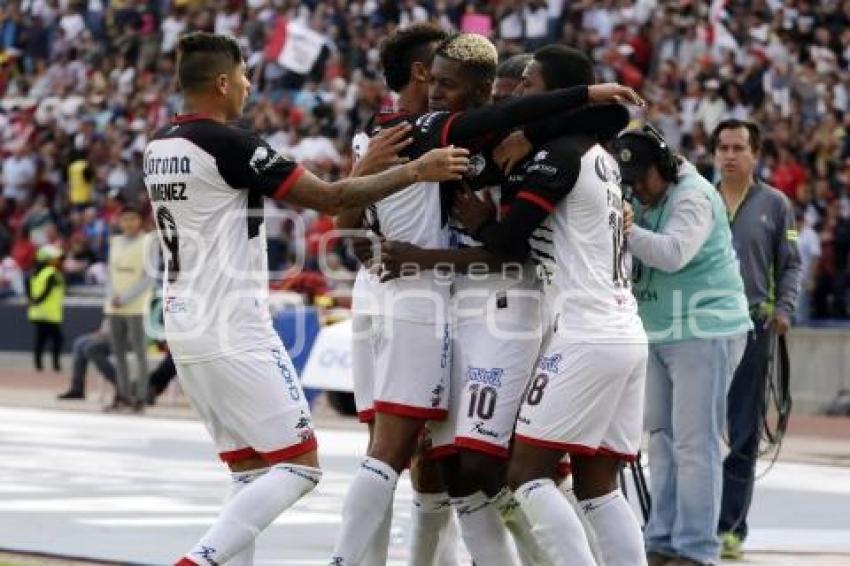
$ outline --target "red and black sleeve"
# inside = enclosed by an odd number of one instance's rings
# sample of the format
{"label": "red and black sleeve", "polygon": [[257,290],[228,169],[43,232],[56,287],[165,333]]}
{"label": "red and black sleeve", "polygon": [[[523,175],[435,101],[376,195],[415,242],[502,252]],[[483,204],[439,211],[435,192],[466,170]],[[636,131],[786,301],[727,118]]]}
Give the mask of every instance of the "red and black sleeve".
{"label": "red and black sleeve", "polygon": [[534,231],[556,208],[559,202],[569,194],[578,179],[581,167],[582,147],[578,144],[567,141],[557,140],[561,143],[545,144],[523,165],[525,176],[524,182],[517,192],[509,212],[500,222],[490,222],[483,225],[475,235],[476,239],[493,252],[523,260],[528,251],[528,239]]}

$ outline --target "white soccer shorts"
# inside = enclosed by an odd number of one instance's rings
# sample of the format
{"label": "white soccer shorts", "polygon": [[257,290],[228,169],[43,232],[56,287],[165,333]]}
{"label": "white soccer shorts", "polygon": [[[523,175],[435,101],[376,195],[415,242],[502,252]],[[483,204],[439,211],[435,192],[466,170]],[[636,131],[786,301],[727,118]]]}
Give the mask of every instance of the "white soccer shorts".
{"label": "white soccer shorts", "polygon": [[374,386],[374,408],[375,412],[429,420],[443,420],[447,416],[449,376],[451,357],[451,343],[450,328],[448,324],[428,322],[422,323],[376,315],[372,318],[375,359]]}
{"label": "white soccer shorts", "polygon": [[351,360],[352,376],[356,410],[360,422],[368,423],[374,421],[374,393],[376,366],[375,362],[376,356],[375,345],[376,341],[372,322],[373,316],[369,314],[355,313],[352,317],[352,341]]}
{"label": "white soccer shorts", "polygon": [[442,423],[429,423],[430,445],[427,454],[429,458],[438,458],[455,452],[459,448],[478,451],[502,458],[508,458],[517,416],[525,388],[532,373],[541,345],[539,310],[539,294],[526,293],[521,296],[508,295],[503,305],[490,308],[479,317],[457,317],[453,329],[451,387],[448,418]]}
{"label": "white soccer shorts", "polygon": [[182,387],[213,439],[222,460],[228,463],[259,456],[269,464],[279,463],[316,449],[317,445],[308,405],[293,365],[284,347],[260,348],[228,357],[204,362],[184,364],[176,363],[177,372]]}
{"label": "white soccer shorts", "polygon": [[528,385],[516,427],[516,441],[559,450],[575,455],[606,455],[629,461],[634,459],[640,447],[646,371],[647,345],[639,343],[603,343],[593,344],[569,342],[553,334],[538,361],[535,373]]}

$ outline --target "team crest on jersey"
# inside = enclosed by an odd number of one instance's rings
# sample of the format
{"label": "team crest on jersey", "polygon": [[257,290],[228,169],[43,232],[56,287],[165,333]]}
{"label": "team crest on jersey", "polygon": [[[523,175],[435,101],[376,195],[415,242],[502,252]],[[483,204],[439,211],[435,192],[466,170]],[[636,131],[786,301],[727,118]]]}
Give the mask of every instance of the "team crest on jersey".
{"label": "team crest on jersey", "polygon": [[[598,155],[595,161],[595,169],[596,173],[601,180],[607,182],[612,181],[619,182],[620,178],[619,169],[615,163],[612,163],[606,155]],[[631,152],[626,149],[622,152],[629,152],[629,159],[631,159]],[[624,160],[626,163],[628,160]]]}
{"label": "team crest on jersey", "polygon": [[420,130],[423,134],[428,132],[433,125],[434,121],[441,115],[445,114],[445,112],[433,112],[420,116],[416,121],[416,125]]}
{"label": "team crest on jersey", "polygon": [[540,150],[534,157],[533,161],[541,161],[547,158],[549,153],[547,150]]}
{"label": "team crest on jersey", "polygon": [[486,166],[486,161],[485,157],[481,154],[476,154],[470,158],[469,164],[466,172],[465,176],[470,179],[478,177],[484,170]]}
{"label": "team crest on jersey", "polygon": [[268,148],[263,146],[258,146],[254,151],[249,161],[249,165],[254,172],[258,174],[272,166],[274,163],[280,159],[280,155]]}

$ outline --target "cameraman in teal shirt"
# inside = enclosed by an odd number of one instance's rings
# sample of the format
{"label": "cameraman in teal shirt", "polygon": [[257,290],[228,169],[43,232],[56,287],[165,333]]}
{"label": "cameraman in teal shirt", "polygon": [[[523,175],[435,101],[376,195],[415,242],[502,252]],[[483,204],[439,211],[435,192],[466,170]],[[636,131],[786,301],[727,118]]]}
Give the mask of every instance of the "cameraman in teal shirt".
{"label": "cameraman in teal shirt", "polygon": [[716,190],[689,162],[673,154],[660,134],[650,126],[620,134],[613,152],[619,163],[624,187],[631,187],[634,197],[634,224],[627,229],[628,245],[633,257],[633,289],[650,343],[647,371],[645,425],[649,432],[652,510],[644,533],[649,565],[718,564],[721,544],[717,531],[722,489],[721,440],[725,423],[727,391],[746,344],[747,334],[752,325],[724,204]]}

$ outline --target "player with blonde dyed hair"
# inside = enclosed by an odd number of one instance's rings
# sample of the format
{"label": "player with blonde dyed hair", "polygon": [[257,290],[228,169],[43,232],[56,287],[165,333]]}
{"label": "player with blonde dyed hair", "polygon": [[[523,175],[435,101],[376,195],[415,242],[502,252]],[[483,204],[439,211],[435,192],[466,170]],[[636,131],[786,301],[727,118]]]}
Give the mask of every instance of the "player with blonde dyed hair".
{"label": "player with blonde dyed hair", "polygon": [[[391,506],[398,477],[416,450],[419,434],[425,421],[443,421],[448,413],[450,349],[449,302],[449,278],[436,276],[428,269],[391,281],[373,278],[371,341],[374,345],[373,406],[375,418],[373,441],[351,484],[343,508],[343,521],[330,564],[341,566],[361,564],[366,550]],[[484,37],[463,33],[448,39],[435,48],[436,57],[430,69],[430,105],[440,111],[416,114],[409,96],[400,100],[400,109],[378,114],[367,129],[368,137],[402,123],[410,124],[411,141],[400,154],[411,159],[430,149],[453,144],[479,151],[494,144],[502,133],[524,124],[586,104],[615,98],[636,99],[633,90],[615,84],[580,87],[487,105],[496,68],[495,50]],[[439,191],[404,191],[381,201],[367,213],[367,224],[374,233],[389,240],[411,244],[429,252],[450,248],[450,234],[447,222],[453,187],[442,186]],[[409,79],[419,81],[425,78],[418,60],[410,64]],[[357,410],[369,410],[365,404]]]}

